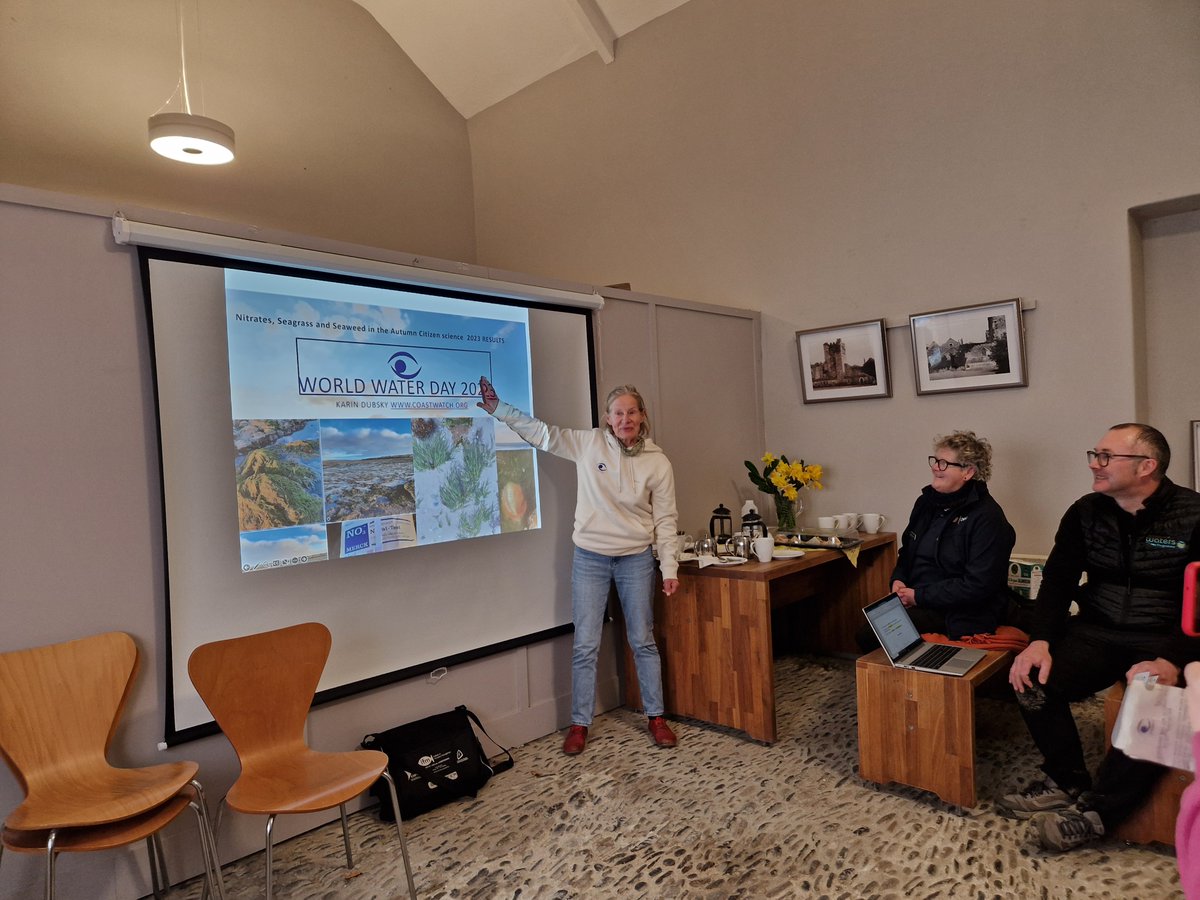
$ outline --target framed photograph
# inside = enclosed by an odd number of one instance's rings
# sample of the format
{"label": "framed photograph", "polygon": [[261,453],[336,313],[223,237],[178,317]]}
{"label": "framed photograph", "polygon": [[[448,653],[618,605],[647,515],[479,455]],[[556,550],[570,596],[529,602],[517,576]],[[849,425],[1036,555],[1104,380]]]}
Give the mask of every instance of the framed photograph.
{"label": "framed photograph", "polygon": [[1192,447],[1193,475],[1193,490],[1200,490],[1200,420],[1192,420],[1191,425]]}
{"label": "framed photograph", "polygon": [[884,319],[873,320],[826,328],[797,331],[796,336],[804,403],[887,397],[892,395]]}
{"label": "framed photograph", "polygon": [[917,395],[972,390],[1027,386],[1027,377],[1020,298],[998,302],[964,307],[910,316]]}

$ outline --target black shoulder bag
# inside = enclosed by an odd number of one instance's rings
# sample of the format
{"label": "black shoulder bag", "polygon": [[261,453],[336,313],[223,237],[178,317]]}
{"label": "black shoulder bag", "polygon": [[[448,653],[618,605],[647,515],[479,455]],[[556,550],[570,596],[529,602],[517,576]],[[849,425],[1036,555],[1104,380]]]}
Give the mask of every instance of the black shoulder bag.
{"label": "black shoulder bag", "polygon": [[[389,770],[395,782],[402,818],[408,819],[464,796],[474,796],[493,775],[511,768],[514,763],[511,752],[490,738],[477,716],[461,704],[452,710],[365,736],[360,744],[361,748],[384,751],[389,758]],[[369,791],[379,802],[379,816],[384,821],[395,821],[387,782],[380,777]],[[507,758],[488,759],[472,727],[472,721]]]}

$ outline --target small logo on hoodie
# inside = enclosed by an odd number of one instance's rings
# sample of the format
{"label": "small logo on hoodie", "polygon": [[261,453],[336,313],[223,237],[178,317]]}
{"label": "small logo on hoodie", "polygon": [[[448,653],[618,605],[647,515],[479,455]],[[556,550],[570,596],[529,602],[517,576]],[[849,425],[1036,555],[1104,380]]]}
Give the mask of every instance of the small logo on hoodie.
{"label": "small logo on hoodie", "polygon": [[597,464],[598,471],[605,472],[609,469],[605,462],[601,462]]}

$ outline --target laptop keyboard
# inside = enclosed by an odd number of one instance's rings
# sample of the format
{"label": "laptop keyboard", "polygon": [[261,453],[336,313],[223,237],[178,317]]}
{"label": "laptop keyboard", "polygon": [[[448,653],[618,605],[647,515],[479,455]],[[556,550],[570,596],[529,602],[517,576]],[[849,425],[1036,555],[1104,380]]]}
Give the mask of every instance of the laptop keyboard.
{"label": "laptop keyboard", "polygon": [[927,650],[906,665],[928,668],[938,668],[955,654],[958,648],[950,645],[936,645]]}

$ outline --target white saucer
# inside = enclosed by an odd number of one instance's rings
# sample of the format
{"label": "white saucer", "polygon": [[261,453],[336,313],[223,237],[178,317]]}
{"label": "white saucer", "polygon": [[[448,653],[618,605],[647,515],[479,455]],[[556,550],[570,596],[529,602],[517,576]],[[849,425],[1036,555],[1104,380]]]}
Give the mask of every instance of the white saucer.
{"label": "white saucer", "polygon": [[805,555],[803,550],[792,548],[776,546],[773,550],[773,558],[782,559],[787,559],[803,557]]}

